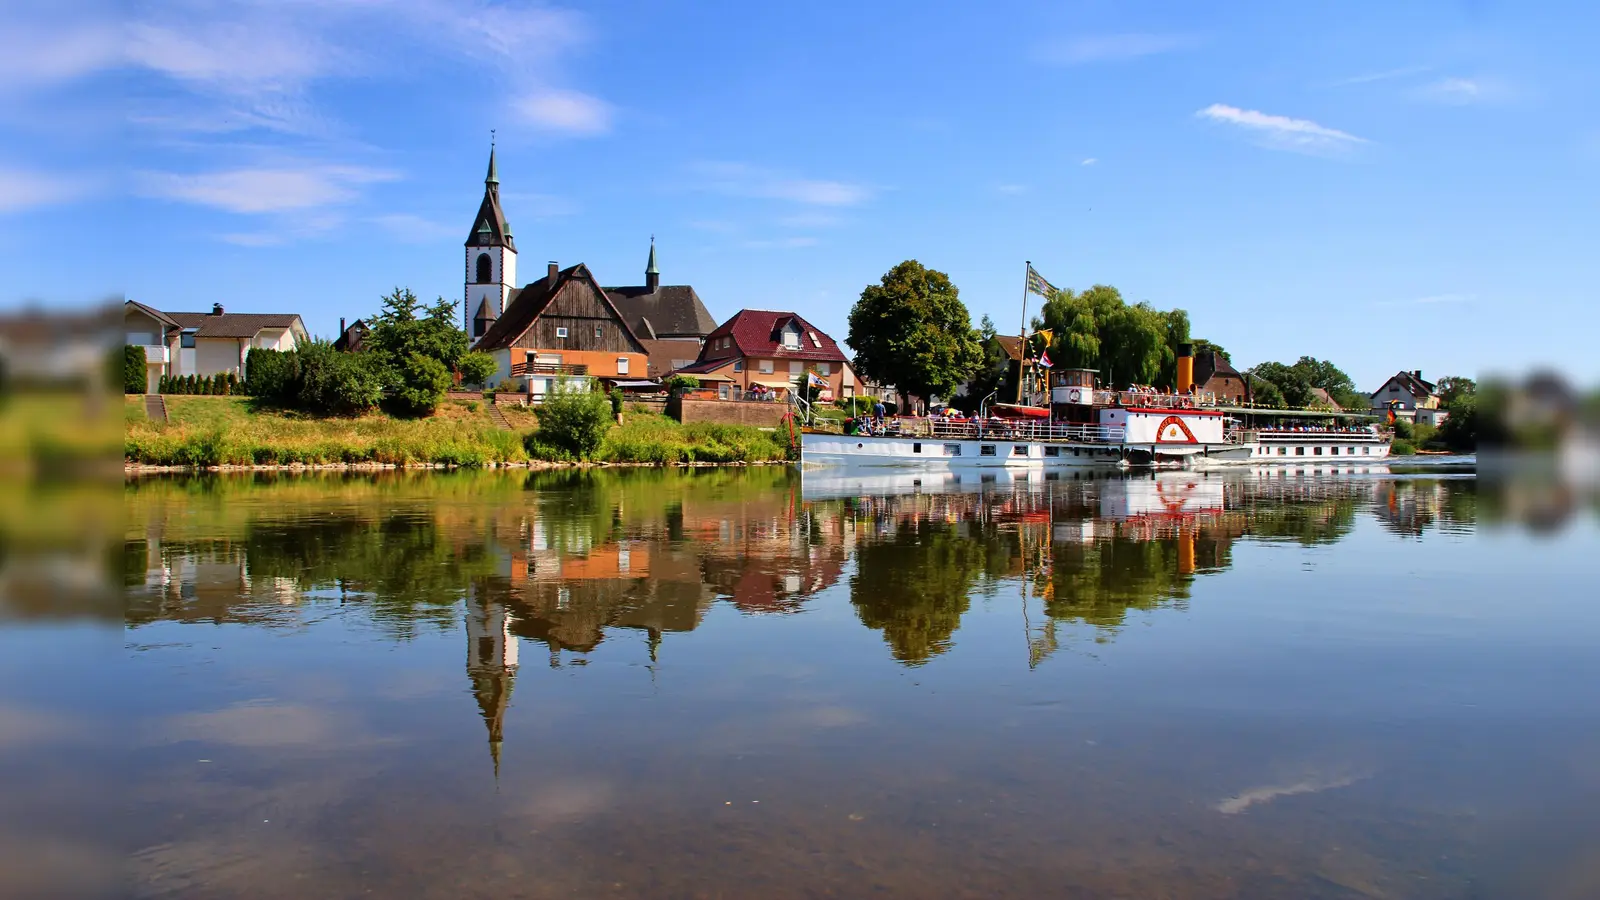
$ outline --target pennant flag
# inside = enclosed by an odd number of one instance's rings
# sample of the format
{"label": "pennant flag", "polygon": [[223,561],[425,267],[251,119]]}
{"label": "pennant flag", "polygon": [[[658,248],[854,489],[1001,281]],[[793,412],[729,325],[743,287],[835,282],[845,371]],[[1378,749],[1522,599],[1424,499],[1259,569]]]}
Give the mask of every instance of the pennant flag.
{"label": "pennant flag", "polygon": [[1053,364],[1048,356],[1048,352],[1044,351],[1040,355],[1037,361],[1038,366],[1045,368],[1052,368]]}
{"label": "pennant flag", "polygon": [[1048,282],[1029,264],[1027,268],[1027,291],[1034,293],[1049,299],[1057,290]]}
{"label": "pennant flag", "polygon": [[1049,329],[1042,329],[1034,333],[1043,340],[1044,344],[1047,346],[1053,341],[1053,330]]}

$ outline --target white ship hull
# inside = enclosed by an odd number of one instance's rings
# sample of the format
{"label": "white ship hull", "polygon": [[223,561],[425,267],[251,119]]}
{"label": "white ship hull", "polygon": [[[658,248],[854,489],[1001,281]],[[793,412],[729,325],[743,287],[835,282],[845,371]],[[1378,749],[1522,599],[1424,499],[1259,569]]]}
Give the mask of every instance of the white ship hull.
{"label": "white ship hull", "polygon": [[1028,470],[1052,470],[1078,468],[1108,469],[1159,465],[1200,467],[1205,463],[1249,463],[1253,445],[1235,444],[1122,444],[1030,441],[995,439],[953,439],[808,433],[802,435],[802,465],[808,468],[838,467],[897,468],[931,470],[981,468]]}

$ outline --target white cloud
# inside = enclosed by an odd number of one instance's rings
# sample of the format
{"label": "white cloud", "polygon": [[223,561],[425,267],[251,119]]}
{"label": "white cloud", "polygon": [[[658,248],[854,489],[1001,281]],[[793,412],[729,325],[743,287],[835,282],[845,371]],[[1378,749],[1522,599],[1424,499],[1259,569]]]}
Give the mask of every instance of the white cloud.
{"label": "white cloud", "polygon": [[1081,166],[1091,166],[1095,165],[1099,162],[1097,158],[1090,157],[1083,159],[1080,163]]}
{"label": "white cloud", "polygon": [[90,180],[83,177],[73,178],[34,171],[0,168],[0,214],[11,213],[69,202],[88,194],[91,188]]}
{"label": "white cloud", "polygon": [[1062,65],[1073,65],[1130,60],[1194,47],[1200,43],[1199,36],[1184,34],[1139,33],[1123,33],[1079,36],[1041,44],[1035,49],[1034,58],[1040,62]]}
{"label": "white cloud", "polygon": [[1415,99],[1449,105],[1470,105],[1504,100],[1509,93],[1503,84],[1497,80],[1489,78],[1446,77],[1419,87],[1409,94]]}
{"label": "white cloud", "polygon": [[720,162],[699,164],[693,167],[702,180],[704,188],[734,196],[785,201],[814,206],[851,206],[860,204],[872,196],[873,191],[866,186],[842,181],[800,178],[745,164]]}
{"label": "white cloud", "polygon": [[396,239],[402,242],[424,244],[437,242],[453,236],[458,236],[461,229],[456,226],[408,213],[394,213],[372,217],[370,221],[387,231]]}
{"label": "white cloud", "polygon": [[140,193],[147,196],[211,207],[242,214],[272,213],[320,207],[349,202],[358,196],[355,186],[394,179],[395,175],[386,171],[350,166],[313,166],[304,168],[254,168],[198,174],[147,172],[138,177]]}
{"label": "white cloud", "polygon": [[612,108],[602,100],[581,92],[568,90],[544,89],[520,98],[514,102],[514,109],[524,120],[540,129],[567,134],[585,136],[603,134],[611,130]]}
{"label": "white cloud", "polygon": [[1242,128],[1258,136],[1268,145],[1276,148],[1309,153],[1323,153],[1348,149],[1368,142],[1363,138],[1307,120],[1243,109],[1223,104],[1214,104],[1195,113],[1201,118]]}
{"label": "white cloud", "polygon": [[270,22],[221,22],[196,25],[132,23],[127,27],[126,59],[135,66],[198,85],[207,91],[270,91],[292,87],[337,68],[342,54],[322,41],[316,34]]}
{"label": "white cloud", "polygon": [[1359,85],[1404,78],[1425,73],[1431,71],[1434,67],[1423,65],[1417,65],[1367,73],[1335,80],[1327,83],[1326,87],[1338,87]]}
{"label": "white cloud", "polygon": [[21,22],[14,20],[8,10],[5,26],[0,29],[0,90],[21,88],[70,81],[114,66],[122,59],[123,36],[113,23],[88,21],[78,24],[54,19],[38,22]]}

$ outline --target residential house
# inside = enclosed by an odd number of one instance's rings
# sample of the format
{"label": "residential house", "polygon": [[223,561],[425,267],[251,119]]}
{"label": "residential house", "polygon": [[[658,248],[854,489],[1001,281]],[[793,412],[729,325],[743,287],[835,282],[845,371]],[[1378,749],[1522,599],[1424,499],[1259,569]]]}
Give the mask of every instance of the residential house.
{"label": "residential house", "polygon": [[1372,396],[1371,404],[1374,413],[1385,414],[1392,408],[1397,418],[1401,418],[1424,424],[1436,425],[1448,417],[1448,413],[1440,409],[1440,401],[1434,384],[1423,380],[1421,370],[1402,370],[1383,384]]}
{"label": "residential house", "polygon": [[1202,349],[1194,353],[1194,383],[1197,394],[1213,394],[1219,402],[1245,403],[1250,401],[1251,393],[1248,382],[1244,375],[1234,368],[1228,358],[1212,349]]}
{"label": "residential house", "polygon": [[806,372],[812,372],[823,382],[818,399],[828,401],[853,397],[859,384],[851,365],[835,341],[794,312],[743,309],[710,333],[696,363],[681,370],[681,374],[694,375],[706,383],[716,383],[719,399],[748,399],[761,396],[786,398]]}
{"label": "residential house", "polygon": [[562,270],[552,261],[545,277],[514,292],[503,313],[487,320],[473,349],[490,353],[498,363],[492,384],[508,379],[538,399],[564,381],[574,387],[590,385],[594,379],[639,379],[647,373],[648,352],[583,263]]}
{"label": "residential house", "polygon": [[333,343],[333,349],[342,352],[357,352],[363,349],[367,338],[370,332],[370,327],[362,319],[358,319],[347,327],[344,317],[340,318],[340,333]]}
{"label": "residential house", "polygon": [[705,340],[717,324],[691,285],[661,285],[654,242],[652,238],[645,274],[645,284],[636,286],[607,287],[603,289],[649,354],[648,377],[661,378],[696,361]]}
{"label": "residential house", "polygon": [[310,339],[300,315],[285,313],[228,313],[221,304],[215,304],[211,312],[164,312],[130,299],[124,303],[126,343],[145,347],[147,363],[147,391],[157,391],[160,377],[194,375],[207,377],[228,372],[245,379],[248,352],[253,349],[291,350]]}

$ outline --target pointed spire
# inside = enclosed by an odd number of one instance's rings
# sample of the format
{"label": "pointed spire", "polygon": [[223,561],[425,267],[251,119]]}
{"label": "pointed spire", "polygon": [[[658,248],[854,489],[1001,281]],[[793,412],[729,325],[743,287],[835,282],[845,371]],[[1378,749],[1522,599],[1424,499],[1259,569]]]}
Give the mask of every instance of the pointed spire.
{"label": "pointed spire", "polygon": [[655,249],[654,235],[652,235],[646,271],[646,289],[652,293],[658,289],[660,278]]}
{"label": "pointed spire", "polygon": [[497,174],[496,156],[494,144],[492,139],[491,148],[491,153],[488,165],[488,169],[485,181],[486,185],[498,186],[499,182]]}

